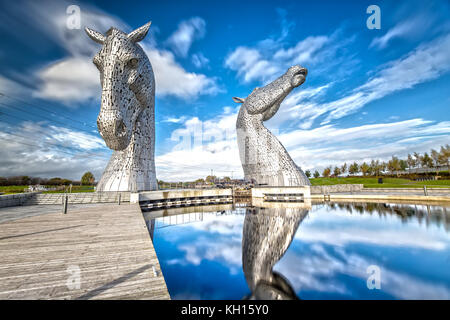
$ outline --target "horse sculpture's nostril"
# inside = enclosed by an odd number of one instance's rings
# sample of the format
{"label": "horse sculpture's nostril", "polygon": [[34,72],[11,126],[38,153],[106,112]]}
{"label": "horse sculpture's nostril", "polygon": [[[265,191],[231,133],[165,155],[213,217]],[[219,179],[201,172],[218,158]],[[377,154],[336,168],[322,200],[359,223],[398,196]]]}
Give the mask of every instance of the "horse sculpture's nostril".
{"label": "horse sculpture's nostril", "polygon": [[308,73],[307,69],[306,68],[302,68],[297,72],[296,71],[295,75],[302,75],[306,77],[306,76]]}
{"label": "horse sculpture's nostril", "polygon": [[116,127],[116,135],[119,136],[123,136],[126,132],[126,127],[123,121],[124,120],[119,120],[118,122],[117,120]]}

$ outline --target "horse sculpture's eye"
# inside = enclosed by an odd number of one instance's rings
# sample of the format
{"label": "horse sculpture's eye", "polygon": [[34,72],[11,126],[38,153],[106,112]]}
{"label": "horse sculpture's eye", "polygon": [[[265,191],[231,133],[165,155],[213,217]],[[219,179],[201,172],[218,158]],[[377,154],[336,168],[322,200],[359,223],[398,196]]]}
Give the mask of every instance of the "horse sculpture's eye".
{"label": "horse sculpture's eye", "polygon": [[101,71],[102,67],[102,62],[99,57],[95,56],[93,60],[94,65],[98,68],[97,69]]}
{"label": "horse sculpture's eye", "polygon": [[128,59],[127,65],[131,68],[136,68],[138,65],[138,60],[137,58],[133,58],[129,60]]}

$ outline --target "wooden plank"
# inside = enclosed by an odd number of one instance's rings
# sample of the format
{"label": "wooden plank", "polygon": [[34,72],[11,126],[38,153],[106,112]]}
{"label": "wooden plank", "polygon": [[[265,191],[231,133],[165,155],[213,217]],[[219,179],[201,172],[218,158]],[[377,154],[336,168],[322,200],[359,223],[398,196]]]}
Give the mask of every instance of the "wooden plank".
{"label": "wooden plank", "polygon": [[[145,222],[138,204],[110,204],[100,205],[96,205],[73,208],[69,207],[67,215],[60,213],[48,213],[0,223],[0,299],[170,299],[156,253],[146,227]],[[76,288],[76,282],[71,284],[70,280],[74,275],[70,271],[79,269],[80,287]]]}

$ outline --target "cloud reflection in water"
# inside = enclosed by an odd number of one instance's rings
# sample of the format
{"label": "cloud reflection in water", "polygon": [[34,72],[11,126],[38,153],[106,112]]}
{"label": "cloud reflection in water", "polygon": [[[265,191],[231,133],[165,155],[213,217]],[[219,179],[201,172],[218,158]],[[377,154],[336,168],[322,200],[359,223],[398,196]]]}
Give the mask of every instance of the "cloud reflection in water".
{"label": "cloud reflection in water", "polygon": [[[167,284],[172,298],[227,299],[257,298],[348,299],[450,299],[450,211],[447,207],[393,204],[342,203],[313,205],[310,211],[304,208],[275,209],[254,207],[234,210],[203,212],[201,218],[184,224],[172,224],[168,217],[155,219],[154,243]],[[366,270],[369,265],[378,265],[381,269],[381,290],[369,290],[366,285],[367,275]],[[200,207],[198,211],[208,210]]]}

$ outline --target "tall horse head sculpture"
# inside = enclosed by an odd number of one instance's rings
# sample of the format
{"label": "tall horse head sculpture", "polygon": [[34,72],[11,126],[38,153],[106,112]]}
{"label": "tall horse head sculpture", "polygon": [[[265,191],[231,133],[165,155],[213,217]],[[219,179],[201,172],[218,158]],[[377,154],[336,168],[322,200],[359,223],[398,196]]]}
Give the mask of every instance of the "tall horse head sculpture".
{"label": "tall horse head sculpture", "polygon": [[130,191],[153,190],[157,189],[154,159],[155,133],[154,122],[155,82],[154,75],[150,61],[138,42],[144,39],[148,32],[151,22],[150,22],[128,34],[112,27],[104,35],[87,27],[85,30],[88,36],[94,41],[102,45],[102,49],[93,57],[93,62],[100,72],[100,80],[102,89],[101,102],[101,108],[97,120],[98,129],[106,144],[114,152],[97,186],[97,191]]}
{"label": "tall horse head sculpture", "polygon": [[266,121],[273,117],[279,109],[282,102],[291,91],[302,84],[305,80],[307,73],[307,69],[297,65],[289,68],[286,73],[274,81],[264,87],[254,89],[252,93],[245,99],[233,97],[234,102],[242,103],[238,116],[236,124],[238,145],[239,149],[240,157],[246,179],[251,180],[260,185],[279,186],[297,186],[310,185],[309,180],[300,168],[294,162],[280,141],[264,126],[263,121]]}

